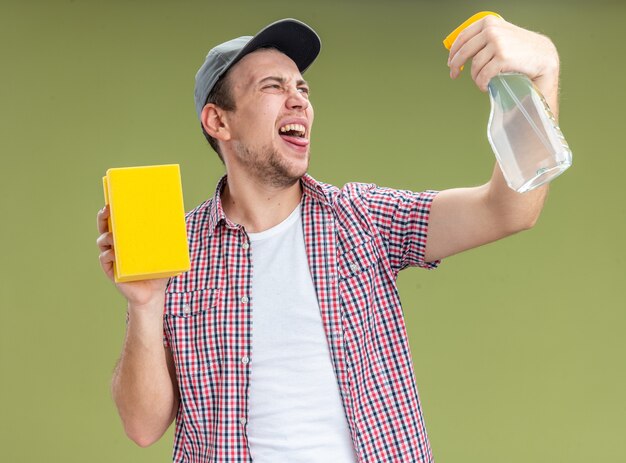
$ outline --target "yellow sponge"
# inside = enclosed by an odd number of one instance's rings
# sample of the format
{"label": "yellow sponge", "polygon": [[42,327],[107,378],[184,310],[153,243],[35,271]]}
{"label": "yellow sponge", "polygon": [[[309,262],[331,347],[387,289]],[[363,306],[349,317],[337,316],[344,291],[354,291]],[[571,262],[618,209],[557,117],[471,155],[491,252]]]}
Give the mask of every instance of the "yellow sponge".
{"label": "yellow sponge", "polygon": [[110,205],[109,229],[113,234],[115,257],[114,275],[116,283],[147,279],[171,277],[189,270],[190,266],[185,220],[185,214],[179,164],[108,169],[103,181],[105,203]]}

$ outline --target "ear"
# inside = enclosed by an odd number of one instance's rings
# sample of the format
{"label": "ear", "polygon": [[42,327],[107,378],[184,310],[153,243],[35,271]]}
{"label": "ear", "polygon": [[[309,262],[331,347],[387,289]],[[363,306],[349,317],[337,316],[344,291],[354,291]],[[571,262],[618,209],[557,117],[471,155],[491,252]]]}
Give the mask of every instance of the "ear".
{"label": "ear", "polygon": [[226,112],[221,108],[212,103],[208,103],[204,107],[201,114],[201,121],[204,129],[209,135],[218,140],[225,141],[230,140],[231,136],[226,117]]}

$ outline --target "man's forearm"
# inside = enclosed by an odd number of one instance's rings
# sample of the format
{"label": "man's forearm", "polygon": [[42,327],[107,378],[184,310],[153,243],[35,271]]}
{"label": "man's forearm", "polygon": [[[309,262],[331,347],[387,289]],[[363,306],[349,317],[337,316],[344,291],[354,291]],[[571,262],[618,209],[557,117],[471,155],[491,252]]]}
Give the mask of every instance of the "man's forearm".
{"label": "man's forearm", "polygon": [[493,223],[501,229],[504,236],[524,230],[532,228],[538,219],[542,210],[549,188],[548,183],[525,193],[519,193],[508,187],[498,164],[496,162],[491,179],[487,185],[486,194],[486,200],[493,219]]}
{"label": "man's forearm", "polygon": [[[490,208],[493,212],[495,217],[499,217],[498,222],[510,232],[514,232],[530,228],[535,224],[540,214],[546,199],[549,187],[547,184],[523,194],[516,193],[508,187],[498,164],[496,164],[491,178],[487,186],[487,200]],[[543,74],[533,81],[546,100],[554,116],[558,120],[559,109],[558,102],[559,78],[559,65],[558,54],[549,39],[545,38],[548,47],[553,50],[552,57]]]}
{"label": "man's forearm", "polygon": [[147,446],[158,440],[167,429],[174,418],[178,405],[178,395],[173,364],[170,354],[163,345],[162,301],[155,301],[155,307],[129,307],[129,317],[126,336],[121,356],[114,373],[112,384],[112,393],[127,435],[140,446]]}

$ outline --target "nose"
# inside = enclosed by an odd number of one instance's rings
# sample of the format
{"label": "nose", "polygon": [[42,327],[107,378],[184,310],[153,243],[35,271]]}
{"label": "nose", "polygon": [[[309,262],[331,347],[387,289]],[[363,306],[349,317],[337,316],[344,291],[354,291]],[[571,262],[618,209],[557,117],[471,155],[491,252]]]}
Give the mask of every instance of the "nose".
{"label": "nose", "polygon": [[309,103],[308,96],[302,92],[297,88],[293,88],[289,93],[289,95],[287,99],[286,104],[289,109],[298,109],[305,110],[309,107]]}

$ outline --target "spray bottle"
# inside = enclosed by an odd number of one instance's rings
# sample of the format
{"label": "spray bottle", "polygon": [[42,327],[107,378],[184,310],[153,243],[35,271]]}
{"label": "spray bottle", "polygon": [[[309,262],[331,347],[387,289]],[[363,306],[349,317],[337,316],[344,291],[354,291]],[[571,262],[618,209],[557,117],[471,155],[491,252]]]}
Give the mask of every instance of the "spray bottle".
{"label": "spray bottle", "polygon": [[[491,107],[487,133],[490,144],[509,187],[521,194],[551,181],[572,165],[572,153],[544,97],[527,76],[519,73],[501,73],[491,79],[488,85]],[[486,11],[475,14],[454,30],[444,41],[444,46],[449,50],[461,31],[471,24],[488,15],[500,16],[496,13]]]}

